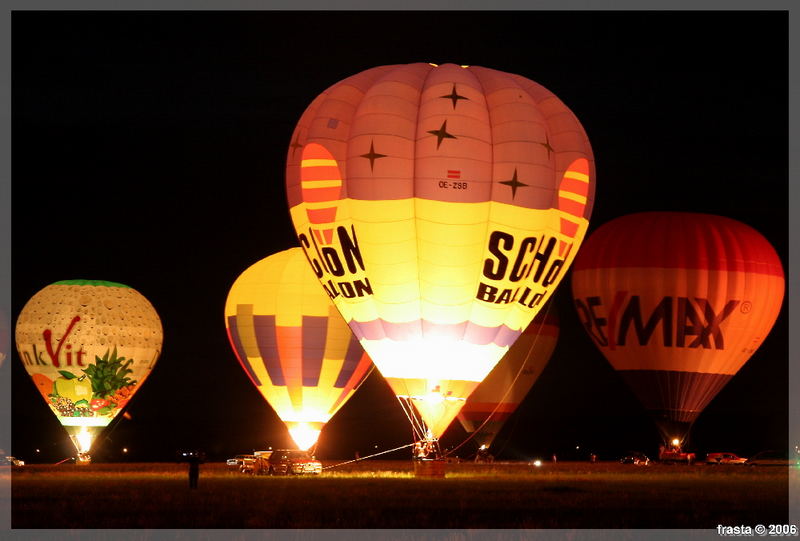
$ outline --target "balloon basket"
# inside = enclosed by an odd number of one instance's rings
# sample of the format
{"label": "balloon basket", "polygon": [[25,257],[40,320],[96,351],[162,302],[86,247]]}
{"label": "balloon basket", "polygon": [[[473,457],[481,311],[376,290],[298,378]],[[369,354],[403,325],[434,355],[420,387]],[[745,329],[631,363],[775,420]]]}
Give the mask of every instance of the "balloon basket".
{"label": "balloon basket", "polygon": [[420,460],[414,460],[414,469],[415,477],[420,478],[445,478],[446,469],[445,467],[446,461],[443,459],[424,459]]}

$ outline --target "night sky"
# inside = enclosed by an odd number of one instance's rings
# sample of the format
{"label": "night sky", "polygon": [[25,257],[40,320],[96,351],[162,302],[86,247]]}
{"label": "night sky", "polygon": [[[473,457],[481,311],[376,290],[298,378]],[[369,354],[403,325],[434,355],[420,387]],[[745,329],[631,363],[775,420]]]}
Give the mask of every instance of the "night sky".
{"label": "night sky", "polygon": [[[775,12],[16,12],[12,13],[12,325],[28,298],[53,281],[79,278],[127,283],[148,298],[162,317],[165,339],[159,362],[128,408],[131,420],[119,419],[99,441],[98,460],[122,460],[121,447],[130,448],[127,460],[171,460],[178,449],[200,448],[214,460],[254,449],[289,444],[287,432],[240,367],[227,340],[222,312],[229,287],[243,270],[261,258],[296,245],[285,197],[283,167],[294,124],[315,96],[343,78],[377,65],[422,62],[480,65],[525,76],[552,90],[579,117],[592,143],[597,167],[597,192],[589,231],[620,215],[647,210],[697,211],[728,216],[753,226],[771,241],[788,269],[788,14]],[[582,329],[572,305],[567,276],[554,297],[561,321],[561,338],[548,367],[496,442],[502,458],[525,458],[589,448],[608,460],[631,448],[655,454],[660,436],[644,411]],[[786,302],[777,323],[763,345],[700,416],[692,431],[690,447],[700,452],[730,451],[748,455],[763,449],[787,447],[788,316]],[[387,385],[376,371],[322,432],[318,454],[323,458],[349,458],[410,443],[410,426]],[[55,462],[74,452],[67,436],[34,387],[15,351],[2,368],[12,373],[12,453],[29,461]],[[446,448],[458,445],[466,436],[457,424],[443,438]],[[472,453],[469,442],[458,454]]]}

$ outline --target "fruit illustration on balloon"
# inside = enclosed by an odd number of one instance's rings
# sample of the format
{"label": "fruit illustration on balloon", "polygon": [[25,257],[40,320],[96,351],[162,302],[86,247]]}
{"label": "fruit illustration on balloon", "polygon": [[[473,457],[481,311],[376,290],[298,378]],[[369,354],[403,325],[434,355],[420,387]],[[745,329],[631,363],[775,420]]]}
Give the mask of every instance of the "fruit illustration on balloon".
{"label": "fruit illustration on balloon", "polygon": [[134,289],[118,283],[93,280],[66,280],[46,286],[29,300],[19,315],[16,326],[16,343],[20,358],[36,387],[68,433],[80,456],[86,459],[96,437],[122,410],[151,371],[159,355],[163,338],[160,319],[150,302]]}

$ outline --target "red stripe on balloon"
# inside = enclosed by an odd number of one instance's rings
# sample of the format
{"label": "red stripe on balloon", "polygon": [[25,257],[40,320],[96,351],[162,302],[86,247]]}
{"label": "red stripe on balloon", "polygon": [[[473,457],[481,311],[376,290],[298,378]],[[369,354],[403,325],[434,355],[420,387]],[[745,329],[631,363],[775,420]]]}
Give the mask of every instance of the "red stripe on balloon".
{"label": "red stripe on balloon", "polygon": [[308,203],[329,202],[338,200],[340,195],[341,187],[327,187],[325,188],[304,188],[302,191],[303,200]]}
{"label": "red stripe on balloon", "polygon": [[558,189],[586,197],[589,195],[589,183],[578,179],[564,177]]}
{"label": "red stripe on balloon", "polygon": [[297,399],[303,396],[296,397],[291,391],[292,388],[297,389],[301,389],[303,385],[302,374],[302,327],[275,326],[277,347],[281,366],[285,379],[286,384],[290,389],[290,396],[294,405],[299,408],[301,404]]}
{"label": "red stripe on balloon", "polygon": [[[619,217],[599,227],[583,245],[573,264],[573,273],[588,269],[607,268],[674,268],[754,273],[784,277],[783,268],[776,251],[759,232],[743,223],[720,216],[696,213],[676,212],[643,212]],[[619,238],[627,238],[624,249],[619,249]],[[652,242],[652,238],[660,238],[659,242]]]}
{"label": "red stripe on balloon", "polygon": [[309,166],[301,167],[301,181],[339,180],[341,180],[338,167],[334,165],[318,165],[314,166]]}
{"label": "red stripe on balloon", "polygon": [[[569,199],[563,197],[559,197],[559,209],[563,211],[576,217],[581,218],[583,214],[585,208],[585,204]],[[569,236],[574,236],[574,232],[573,234]]]}
{"label": "red stripe on balloon", "polygon": [[316,209],[308,209],[307,214],[309,219],[312,224],[326,224],[335,221],[337,207],[333,206],[331,207]]}
{"label": "red stripe on balloon", "polygon": [[561,233],[568,237],[573,238],[577,232],[579,226],[580,225],[576,223],[563,218],[561,218]]}

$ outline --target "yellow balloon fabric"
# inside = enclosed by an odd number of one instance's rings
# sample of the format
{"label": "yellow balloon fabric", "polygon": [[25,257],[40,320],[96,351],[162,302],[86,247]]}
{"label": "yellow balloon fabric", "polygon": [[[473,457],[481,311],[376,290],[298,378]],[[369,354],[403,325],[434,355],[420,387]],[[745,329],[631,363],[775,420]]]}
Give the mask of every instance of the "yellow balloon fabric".
{"label": "yellow balloon fabric", "polygon": [[230,342],[242,366],[251,380],[286,425],[298,446],[305,450],[315,443],[322,428],[350,397],[366,376],[372,363],[326,294],[308,265],[301,248],[293,248],[270,256],[252,265],[239,276],[230,289],[225,308],[225,320]]}
{"label": "yellow balloon fabric", "polygon": [[411,400],[434,435],[441,436],[478,383],[486,376],[550,296],[568,269],[586,232],[594,194],[594,161],[588,139],[578,120],[560,100],[542,86],[523,77],[486,68],[418,63],[372,68],[333,85],[310,104],[293,133],[287,158],[286,185],[291,216],[301,245],[317,277],[396,394]]}
{"label": "yellow balloon fabric", "polygon": [[49,285],[37,293],[26,303],[17,320],[15,335],[18,352],[26,370],[49,406],[70,435],[79,452],[88,452],[97,435],[119,414],[150,373],[161,351],[163,335],[160,319],[150,302],[133,288],[113,282],[88,280],[66,280]]}
{"label": "yellow balloon fabric", "polygon": [[531,323],[489,374],[468,398],[465,405],[458,415],[458,420],[466,432],[473,435],[474,442],[479,446],[489,447],[506,422],[526,397],[546,366],[555,348],[559,336],[558,318],[553,305],[538,314]]}

